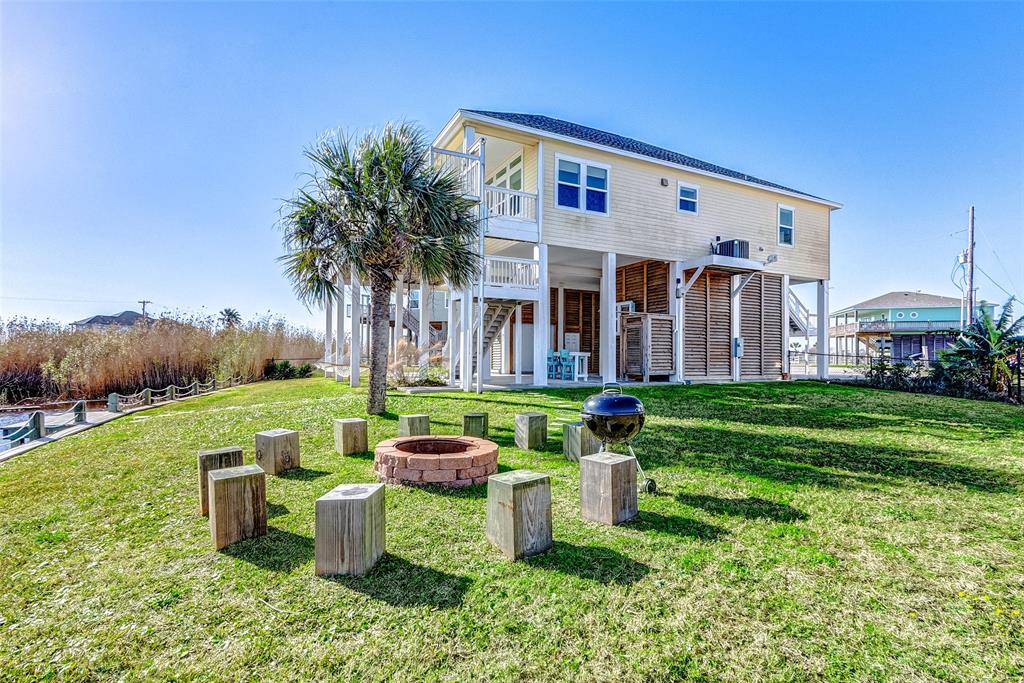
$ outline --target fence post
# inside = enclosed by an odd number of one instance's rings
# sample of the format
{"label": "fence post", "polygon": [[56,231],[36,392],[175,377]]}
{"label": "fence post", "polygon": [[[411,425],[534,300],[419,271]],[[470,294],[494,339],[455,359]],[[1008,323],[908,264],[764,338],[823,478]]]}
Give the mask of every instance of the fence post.
{"label": "fence post", "polygon": [[176,399],[176,389],[175,385],[171,385],[167,387],[166,393],[168,402]]}
{"label": "fence post", "polygon": [[119,407],[119,398],[117,393],[111,393],[108,397],[107,410],[111,412],[120,412]]}
{"label": "fence post", "polygon": [[191,395],[198,395],[199,393],[199,384],[198,380],[194,380],[190,390]]}
{"label": "fence post", "polygon": [[36,434],[35,438],[39,439],[45,437],[47,433],[47,430],[45,422],[45,414],[41,411],[34,411],[29,417],[29,422]]}
{"label": "fence post", "polygon": [[86,402],[84,400],[76,402],[73,409],[74,415],[74,423],[84,423],[86,420]]}
{"label": "fence post", "polygon": [[152,405],[152,390],[149,388],[144,388],[142,391],[142,401],[144,405]]}
{"label": "fence post", "polygon": [[217,391],[218,387],[218,383],[216,377],[214,377],[212,381],[212,384],[211,391]]}

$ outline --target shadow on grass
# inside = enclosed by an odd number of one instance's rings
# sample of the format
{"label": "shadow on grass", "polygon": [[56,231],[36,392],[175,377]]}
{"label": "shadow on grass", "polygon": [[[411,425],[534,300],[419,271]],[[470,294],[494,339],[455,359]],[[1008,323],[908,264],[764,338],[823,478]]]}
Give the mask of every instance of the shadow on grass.
{"label": "shadow on grass", "polygon": [[639,531],[649,531],[689,538],[705,540],[715,540],[724,535],[729,534],[727,530],[721,527],[685,517],[661,514],[656,512],[641,510],[635,518],[625,524],[628,526]]}
{"label": "shadow on grass", "polygon": [[750,519],[767,519],[779,522],[792,522],[809,519],[807,514],[791,506],[755,497],[737,498],[725,498],[706,495],[677,494],[676,499],[685,505],[702,509],[713,514],[737,516],[741,516]]}
{"label": "shadow on grass", "polygon": [[332,474],[331,472],[324,470],[310,469],[299,467],[293,469],[287,470],[277,475],[281,478],[291,480],[306,481],[310,481]]}
{"label": "shadow on grass", "polygon": [[453,608],[459,606],[472,583],[470,578],[441,571],[413,563],[401,557],[385,553],[375,567],[365,577],[334,576],[324,578],[393,606],[430,606],[438,608]]}
{"label": "shadow on grass", "polygon": [[290,571],[296,567],[311,561],[314,553],[314,540],[304,536],[269,526],[267,536],[239,541],[220,551],[227,555],[250,563],[264,569],[274,571]]}
{"label": "shadow on grass", "polygon": [[289,514],[290,510],[287,506],[278,503],[268,502],[267,505],[267,515],[268,519],[278,517],[284,515]]}
{"label": "shadow on grass", "polygon": [[[726,473],[752,475],[785,483],[842,486],[859,483],[883,483],[887,478],[904,477],[935,485],[962,486],[975,490],[998,492],[1016,491],[1016,484],[1006,473],[987,468],[929,459],[925,452],[883,445],[850,444],[829,439],[790,434],[752,433],[720,427],[688,426],[676,429],[663,427],[645,431],[635,445],[642,462],[654,465],[683,465]],[[832,468],[846,472],[831,472],[822,468]]]}
{"label": "shadow on grass", "polygon": [[614,550],[597,546],[581,546],[556,540],[551,550],[543,554],[530,557],[523,560],[528,565],[541,569],[575,575],[581,578],[603,584],[613,584],[624,585],[631,584],[641,579],[652,570],[649,566],[626,556]]}

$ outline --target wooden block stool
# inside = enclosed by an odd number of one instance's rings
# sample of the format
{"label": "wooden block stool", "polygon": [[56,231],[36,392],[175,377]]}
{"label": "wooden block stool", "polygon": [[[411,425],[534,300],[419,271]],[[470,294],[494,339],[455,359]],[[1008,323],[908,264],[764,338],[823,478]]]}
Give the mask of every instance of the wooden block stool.
{"label": "wooden block stool", "polygon": [[276,429],[257,433],[255,437],[255,462],[268,473],[275,475],[300,466],[299,443],[299,435],[297,431],[285,429]]}
{"label": "wooden block stool", "polygon": [[335,449],[339,454],[346,455],[357,453],[364,453],[368,451],[367,420],[360,418],[347,418],[334,420],[334,435]]}
{"label": "wooden block stool", "polygon": [[566,459],[572,462],[579,462],[582,457],[600,452],[602,442],[581,422],[563,424],[563,453]]}
{"label": "wooden block stool", "polygon": [[201,515],[208,516],[208,473],[213,470],[231,467],[238,467],[243,465],[243,453],[241,448],[233,446],[219,449],[198,451],[198,463],[200,502],[199,509]]}
{"label": "wooden block stool", "polygon": [[547,414],[538,412],[518,413],[515,418],[515,442],[518,447],[527,450],[541,450],[546,446],[547,438]]}
{"label": "wooden block stool", "polygon": [[619,524],[635,517],[638,513],[637,500],[637,469],[635,457],[612,453],[601,453],[580,458],[580,476],[581,510],[584,519],[611,525]]}
{"label": "wooden block stool", "polygon": [[259,465],[245,465],[215,470],[208,472],[209,517],[210,529],[214,548],[219,550],[239,540],[267,535],[266,474]]}
{"label": "wooden block stool", "polygon": [[487,439],[489,430],[488,423],[488,413],[469,413],[463,415],[463,435]]}
{"label": "wooden block stool", "polygon": [[399,415],[399,436],[409,436],[430,435],[430,429],[429,416],[424,414],[419,414],[415,415]]}
{"label": "wooden block stool", "polygon": [[315,506],[315,572],[318,576],[341,575],[363,576],[372,568],[385,550],[385,488],[383,484],[344,484],[335,488],[317,500]]}
{"label": "wooden block stool", "polygon": [[500,549],[503,554],[510,559],[515,560],[544,552],[552,547],[551,505],[550,482],[548,475],[522,470],[516,470],[493,475],[488,479],[486,534],[489,541]]}

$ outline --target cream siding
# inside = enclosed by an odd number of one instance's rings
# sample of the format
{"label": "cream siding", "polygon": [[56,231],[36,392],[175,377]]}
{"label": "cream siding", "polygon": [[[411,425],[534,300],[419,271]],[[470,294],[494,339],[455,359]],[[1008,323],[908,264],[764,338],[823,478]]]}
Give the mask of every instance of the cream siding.
{"label": "cream siding", "polygon": [[[764,270],[788,275],[797,280],[829,279],[829,253],[830,207],[784,194],[727,181],[569,143],[482,124],[475,124],[476,135],[516,141],[524,145],[524,190],[533,192],[537,187],[536,142],[544,138],[543,241],[548,244],[664,260],[684,260],[706,255],[713,238],[749,240],[751,259],[764,261],[772,253],[779,258]],[[610,165],[608,216],[584,213],[555,206],[555,159],[558,154]],[[677,211],[677,181],[700,187],[698,216]],[[778,245],[778,204],[795,208],[794,246]],[[446,145],[461,150],[461,128]]]}

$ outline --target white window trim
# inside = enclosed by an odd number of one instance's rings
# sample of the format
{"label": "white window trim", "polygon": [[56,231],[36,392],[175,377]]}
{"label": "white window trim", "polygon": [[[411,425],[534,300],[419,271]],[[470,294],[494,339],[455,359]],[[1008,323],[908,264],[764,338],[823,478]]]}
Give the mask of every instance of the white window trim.
{"label": "white window trim", "polygon": [[[778,203],[776,214],[776,236],[778,246],[791,248],[795,247],[796,241],[796,209],[792,206],[780,203]],[[790,228],[792,235],[792,243],[783,243],[781,240],[781,231],[782,227],[780,214],[783,209],[791,211],[793,216],[793,224]]]}
{"label": "white window trim", "polygon": [[[556,209],[596,216],[609,217],[611,208],[611,169],[610,165],[556,153],[555,157],[553,183],[553,204]],[[580,164],[580,206],[575,208],[562,205],[558,203],[558,187],[560,183],[558,177],[559,161],[563,160]],[[606,195],[606,212],[599,212],[586,209],[586,176],[587,167],[600,168],[606,170],[606,187],[604,191]]]}
{"label": "white window trim", "polygon": [[912,319],[914,319],[918,318],[919,313],[915,311],[911,311],[908,316]]}
{"label": "white window trim", "polygon": [[503,170],[505,171],[505,177],[506,181],[511,177],[512,162],[519,156],[519,163],[518,168],[523,173],[522,181],[525,188],[525,152],[522,147],[519,150],[510,154],[499,164],[495,168],[485,183],[487,185],[493,185],[493,181],[498,173]]}
{"label": "white window trim", "polygon": [[[681,181],[677,181],[677,191],[675,201],[677,213],[687,215],[698,216],[700,209],[700,186],[692,183]],[[696,193],[695,204],[695,210],[693,211],[684,210],[679,207],[680,196],[678,191],[682,188],[693,189]]]}

